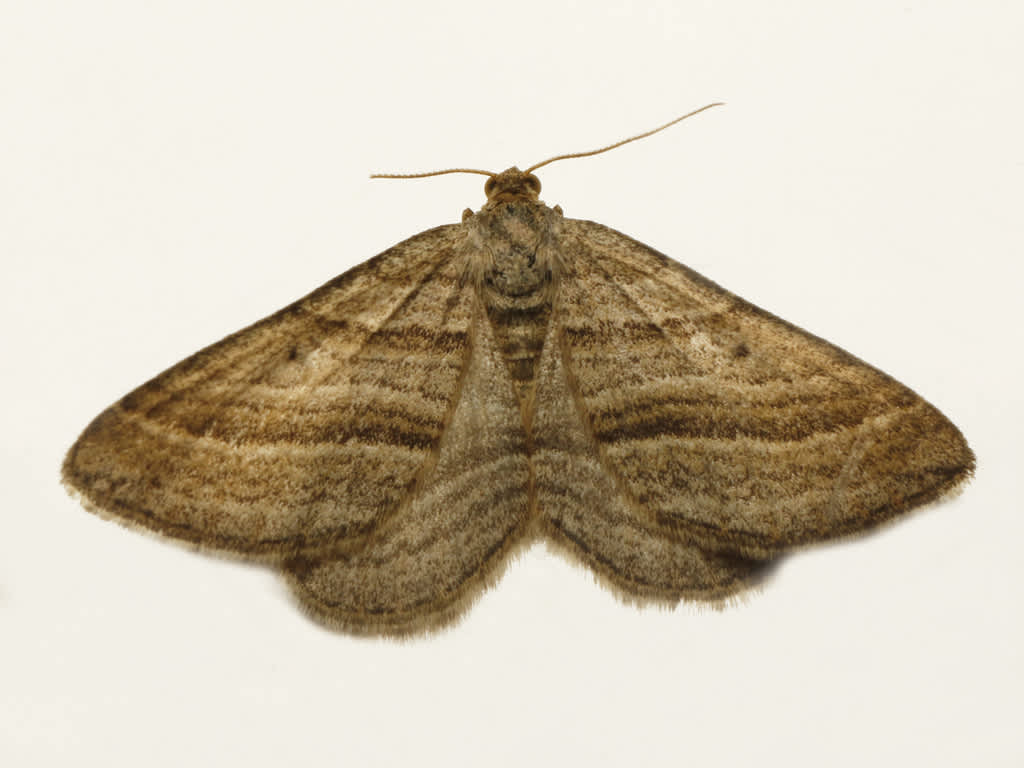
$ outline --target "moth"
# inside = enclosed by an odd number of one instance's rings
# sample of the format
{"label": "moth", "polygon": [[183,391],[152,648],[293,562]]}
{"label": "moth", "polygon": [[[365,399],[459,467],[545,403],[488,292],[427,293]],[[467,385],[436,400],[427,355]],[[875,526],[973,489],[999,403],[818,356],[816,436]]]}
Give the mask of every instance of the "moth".
{"label": "moth", "polygon": [[640,242],[596,222],[573,219],[540,201],[536,168],[554,160],[604,151],[655,131],[601,149],[487,175],[483,208],[399,243],[269,317],[196,353],[125,396],[90,423],[65,457],[62,480],[90,511],[207,550],[263,562],[283,571],[303,608],[325,625],[360,634],[399,635],[439,628],[461,615],[518,550],[540,539],[590,569],[619,596],[635,602],[721,601],[758,582],[770,562],[793,549],[862,532],[951,492],[973,474],[974,456],[957,427],[907,387],[850,354],[754,306]]}

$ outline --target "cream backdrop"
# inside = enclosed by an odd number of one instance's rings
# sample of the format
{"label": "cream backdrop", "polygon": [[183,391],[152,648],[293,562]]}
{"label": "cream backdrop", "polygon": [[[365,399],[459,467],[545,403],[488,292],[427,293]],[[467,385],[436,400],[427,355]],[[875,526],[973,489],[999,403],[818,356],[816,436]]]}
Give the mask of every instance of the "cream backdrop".
{"label": "cream backdrop", "polygon": [[[0,764],[13,766],[348,765],[1021,765],[1023,654],[1020,470],[1022,222],[1024,17],[1020,4],[992,0],[909,2],[469,2],[8,2],[0,13],[0,248],[3,264],[2,532],[0,536]],[[261,317],[404,238],[481,206],[483,178],[460,175],[413,181],[368,180],[369,172],[526,165],[554,154],[599,147],[717,99],[728,103],[649,139],[601,156],[542,168],[543,199],[571,216],[599,221],[661,250],[756,304],[833,341],[913,387],[959,425],[978,454],[979,472],[962,496],[860,541],[810,551],[785,561],[760,593],[724,612],[635,610],[594,584],[589,573],[536,548],[519,559],[458,626],[426,640],[400,643],[331,635],[306,619],[269,571],[197,555],[95,518],[67,496],[57,480],[62,454],[92,417],[130,388],[206,344]]]}

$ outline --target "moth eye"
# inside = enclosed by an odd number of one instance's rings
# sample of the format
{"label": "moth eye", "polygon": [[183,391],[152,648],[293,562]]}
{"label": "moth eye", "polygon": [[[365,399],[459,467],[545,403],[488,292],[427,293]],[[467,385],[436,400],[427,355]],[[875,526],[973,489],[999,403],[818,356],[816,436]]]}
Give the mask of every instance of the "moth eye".
{"label": "moth eye", "polygon": [[535,194],[539,194],[541,188],[541,184],[538,178],[534,174],[529,174],[525,179],[526,184]]}
{"label": "moth eye", "polygon": [[489,177],[485,183],[484,191],[486,195],[489,199],[494,190],[496,182],[494,177]]}

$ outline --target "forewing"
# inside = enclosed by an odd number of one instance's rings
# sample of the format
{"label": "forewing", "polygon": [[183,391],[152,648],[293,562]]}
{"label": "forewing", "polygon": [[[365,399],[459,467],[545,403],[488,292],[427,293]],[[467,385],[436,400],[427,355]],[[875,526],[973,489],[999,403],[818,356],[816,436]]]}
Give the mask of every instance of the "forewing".
{"label": "forewing", "polygon": [[64,479],[93,511],[205,547],[273,558],[360,538],[401,505],[431,461],[454,404],[467,355],[472,298],[470,289],[460,286],[457,255],[460,227],[445,226],[417,235],[337,278],[287,308],[193,355],[123,398],[94,420],[69,451],[63,469]]}
{"label": "forewing", "polygon": [[496,575],[516,545],[525,540],[530,520],[528,494],[530,471],[520,410],[515,390],[482,308],[473,324],[472,350],[459,401],[440,444],[437,462],[418,486],[409,504],[383,522],[359,551],[331,559],[296,558],[286,566],[297,595],[307,609],[325,623],[359,633],[402,634],[437,627],[457,616]]}
{"label": "forewing", "polygon": [[636,505],[654,522],[706,547],[765,558],[794,546],[861,531],[946,492],[969,476],[975,460],[962,435],[940,412],[903,385],[838,348],[747,303],[690,270],[622,234],[592,222],[566,221],[562,246],[570,269],[561,289],[562,342],[575,399],[604,462]]}

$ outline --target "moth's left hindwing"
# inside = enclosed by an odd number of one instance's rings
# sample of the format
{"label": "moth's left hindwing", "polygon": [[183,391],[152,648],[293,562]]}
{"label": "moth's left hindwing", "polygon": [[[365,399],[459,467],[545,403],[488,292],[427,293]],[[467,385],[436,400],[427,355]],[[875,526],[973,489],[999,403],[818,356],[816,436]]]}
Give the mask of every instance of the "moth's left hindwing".
{"label": "moth's left hindwing", "polygon": [[438,626],[458,616],[498,573],[516,547],[529,541],[531,515],[529,493],[531,471],[518,399],[485,313],[478,305],[472,325],[470,359],[436,457],[398,510],[373,531],[363,548],[345,556],[311,560],[300,557],[285,564],[290,580],[304,607],[324,623],[358,633],[404,634]]}

